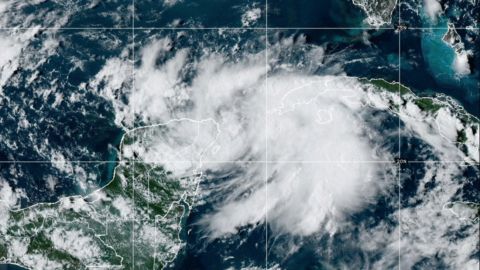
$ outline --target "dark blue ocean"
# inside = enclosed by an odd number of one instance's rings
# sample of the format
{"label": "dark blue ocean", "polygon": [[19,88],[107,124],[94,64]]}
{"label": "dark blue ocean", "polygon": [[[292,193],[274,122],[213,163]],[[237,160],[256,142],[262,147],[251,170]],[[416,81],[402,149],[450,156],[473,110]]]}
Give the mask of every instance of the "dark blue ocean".
{"label": "dark blue ocean", "polygon": [[[119,28],[115,29],[79,30],[75,29],[58,31],[59,46],[55,53],[43,56],[36,54],[48,38],[46,30],[40,31],[22,53],[20,66],[5,85],[0,103],[1,132],[0,153],[0,177],[9,181],[13,187],[25,189],[28,199],[22,200],[22,206],[54,201],[63,196],[89,193],[79,187],[76,173],[61,170],[50,163],[52,157],[46,152],[38,149],[38,145],[57,152],[69,160],[77,161],[87,175],[95,175],[94,186],[102,186],[111,179],[117,162],[120,140],[126,129],[115,124],[114,106],[89,85],[89,81],[99,72],[109,58],[117,56],[126,50],[129,57],[133,58],[132,42],[142,46],[148,39],[151,32],[139,30],[132,41],[131,1],[99,1],[93,9],[83,10],[89,1],[76,1],[73,5],[43,1],[37,5],[22,5],[17,12],[25,16],[43,11],[58,10],[61,15],[75,8],[79,9],[64,26],[73,28],[80,27]],[[376,78],[400,82],[419,95],[429,96],[441,93],[453,97],[471,114],[480,117],[480,39],[477,32],[464,29],[457,31],[464,43],[465,49],[471,51],[470,74],[459,76],[453,68],[455,50],[442,40],[446,29],[420,30],[407,27],[446,27],[446,22],[441,20],[435,25],[427,23],[425,18],[406,9],[401,14],[395,9],[389,29],[337,29],[365,27],[366,13],[349,1],[328,0],[314,1],[277,0],[268,2],[268,34],[266,38],[270,45],[292,36],[297,39],[305,39],[308,45],[324,47],[325,57],[322,63],[316,63],[309,72],[320,75],[344,72],[349,76]],[[231,238],[206,242],[198,222],[201,217],[213,211],[213,205],[206,204],[194,208],[184,222],[183,239],[188,243],[170,268],[192,270],[238,268],[252,265],[261,267],[265,266],[265,235],[271,235],[269,228],[261,224],[253,228],[247,227]],[[262,18],[253,25],[260,33],[265,25],[265,1],[219,0],[183,1],[169,9],[157,6],[153,0],[137,1],[134,21],[135,27],[241,27],[241,17],[245,6],[262,9]],[[369,254],[345,243],[358,241],[358,232],[352,231],[332,237],[323,235],[307,240],[282,236],[267,239],[269,243],[274,243],[269,249],[269,261],[276,262],[286,269],[332,269],[343,263],[365,265],[369,259],[381,256],[374,253]],[[393,193],[378,199],[382,204],[354,215],[352,219],[359,224],[368,221],[373,227],[377,221],[387,219],[394,211],[399,198]],[[425,169],[415,164],[402,165],[405,184],[401,193],[408,197],[417,188],[415,179],[423,175]],[[415,159],[420,148],[426,156],[432,154],[428,145],[410,138],[401,138],[401,159]],[[479,194],[469,191],[479,185],[475,170],[466,170],[465,177],[473,179],[465,188],[464,198],[475,198]],[[302,248],[287,258],[281,258],[282,249],[293,242],[302,243]],[[446,14],[459,27],[467,27],[472,17]],[[57,22],[53,19],[33,16],[32,22],[50,28]],[[394,153],[399,151],[397,137],[393,136],[384,142]],[[397,119],[387,119],[383,126],[386,131],[398,128]],[[41,95],[47,89],[64,97],[62,102],[55,106],[55,95]],[[24,17],[19,16],[8,22],[8,28],[22,25]],[[59,180],[53,191],[49,190],[47,183],[49,176]],[[19,116],[31,123],[29,128],[18,128]],[[336,253],[318,252],[318,246],[327,246]],[[399,16],[407,30],[397,31]],[[477,6],[468,10],[474,17],[479,12]],[[0,265],[0,269],[16,270],[22,268]],[[81,100],[67,99],[75,94],[81,94]],[[323,27],[332,29],[280,29],[285,28],[310,28]],[[31,61],[40,63],[32,71]],[[450,0],[448,5],[461,5]],[[170,23],[180,16],[184,19]],[[128,84],[121,87],[128,89],[132,86]],[[341,71],[332,67],[341,65]],[[34,73],[37,79],[31,82]],[[28,163],[14,161],[36,161]]]}

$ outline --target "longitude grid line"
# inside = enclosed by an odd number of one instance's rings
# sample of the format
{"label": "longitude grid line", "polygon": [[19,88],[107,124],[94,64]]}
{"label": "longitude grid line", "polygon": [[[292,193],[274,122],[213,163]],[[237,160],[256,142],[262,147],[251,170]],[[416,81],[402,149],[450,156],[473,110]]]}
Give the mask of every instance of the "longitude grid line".
{"label": "longitude grid line", "polygon": [[[55,30],[132,30],[132,98],[135,91],[135,29],[147,30],[150,29],[191,30],[223,30],[227,29],[244,30],[265,30],[265,44],[266,42],[265,65],[266,72],[265,79],[266,92],[265,109],[267,113],[268,99],[268,29],[281,30],[300,30],[304,29],[319,30],[338,30],[347,29],[379,30],[383,29],[392,30],[396,28],[390,27],[312,27],[268,27],[268,0],[265,0],[265,28],[249,27],[190,27],[186,28],[164,27],[135,27],[135,0],[132,0],[132,27],[128,28],[120,27],[40,27],[40,29]],[[268,214],[268,191],[267,187],[268,181],[268,176],[266,172],[265,181],[265,194],[266,198],[265,213],[265,223],[266,227],[265,232],[266,241],[265,248],[265,268],[268,269],[268,224],[267,220]],[[401,218],[400,214],[401,206],[401,187],[400,189],[401,179],[400,175],[401,169],[400,163],[398,169],[399,174],[398,179],[398,189],[399,224],[400,228],[399,233],[399,249],[398,253],[399,257],[398,264],[400,270],[401,264],[400,256],[401,250]],[[260,162],[265,162],[267,171],[269,163],[277,163],[282,161],[268,161],[268,135],[267,130],[268,118],[266,115],[266,136],[265,134],[266,157],[265,161],[220,161],[216,163],[224,163],[243,162],[247,163]],[[399,35],[398,39],[399,47],[399,69],[398,73],[399,81],[398,94],[401,95],[401,58],[401,30],[399,30]],[[84,163],[122,163],[122,161],[115,161],[107,160],[97,161],[67,160],[61,162]],[[419,160],[406,162],[411,163],[467,163],[464,161],[446,161],[442,160],[436,161],[427,160],[423,161]],[[15,160],[11,161],[0,161],[0,163],[59,163],[54,161],[44,161],[36,160],[28,161]],[[450,28],[444,27],[409,27],[405,30],[439,30],[443,29],[447,30]],[[38,27],[0,27],[0,30],[16,30],[39,29]],[[132,216],[132,268],[134,268],[134,224],[135,220]],[[401,121],[399,117],[398,121],[399,127],[398,141],[399,149],[399,159],[401,156]],[[132,197],[135,198],[134,186],[135,182],[135,165],[136,159],[132,162],[133,166],[132,189],[133,190]],[[478,30],[478,27],[466,27],[464,28],[458,27],[457,30]],[[398,3],[399,17],[398,19],[400,27],[401,19],[401,0]],[[132,103],[132,112],[135,117],[135,102]],[[290,161],[296,163],[309,163],[305,161]],[[383,161],[372,161],[372,163],[386,163]],[[161,161],[164,162],[183,162],[181,161]],[[393,163],[395,161],[385,161]],[[323,163],[321,162],[311,162],[314,163]],[[136,200],[133,200],[134,205]]]}
{"label": "longitude grid line", "polygon": [[[401,162],[398,162],[398,184],[397,182],[398,188],[398,220],[399,224],[398,247],[398,270],[401,270],[401,243],[402,231],[401,208]],[[401,32],[403,31],[401,27],[402,20],[401,19],[401,4],[402,0],[398,0],[398,48],[398,94],[401,101]],[[400,160],[402,156],[401,151],[401,129],[402,131],[401,125],[400,114],[398,117],[398,159]]]}
{"label": "longitude grid line", "polygon": [[[131,15],[132,15],[131,21],[132,29],[132,84],[131,88],[132,94],[131,93],[132,101],[133,126],[135,127],[135,115],[136,109],[135,107],[136,101],[134,97],[135,91],[135,0],[132,0],[132,5],[131,9],[132,9]],[[136,210],[135,203],[135,170],[136,160],[134,159],[132,163],[133,166],[132,171],[132,199],[133,203],[132,220],[132,270],[135,269],[135,208]],[[134,141],[136,141],[136,133],[134,130],[133,135]]]}
{"label": "longitude grid line", "polygon": [[[132,45],[135,46],[134,35],[135,29],[145,30],[152,29],[189,30],[223,30],[227,29],[244,30],[264,30],[268,33],[268,29],[281,30],[295,29],[299,30],[306,29],[320,29],[318,30],[327,29],[346,29],[380,30],[384,29],[389,30],[394,30],[394,27],[268,27],[268,0],[266,0],[266,26],[261,28],[257,27],[135,27],[134,22],[134,6],[132,8],[132,27],[53,27],[0,27],[0,30],[46,29],[59,30],[132,30]],[[35,160],[16,160],[8,161],[0,161],[0,163],[59,163],[55,161]],[[85,160],[67,160],[61,162],[86,163],[103,163],[120,162],[122,161],[100,160],[91,161]],[[448,30],[448,27],[408,27],[407,30],[424,30],[443,29]],[[454,29],[475,30],[480,29],[477,27],[457,27]],[[408,162],[422,163],[435,162],[427,160],[423,161],[419,160],[409,161]],[[465,161],[460,160],[456,161],[437,161],[451,163],[449,162],[461,163]],[[225,161],[225,163],[241,162],[243,161]],[[183,162],[181,161],[161,161],[164,162]],[[133,50],[133,61],[135,61],[135,53]],[[398,4],[400,14],[400,0]],[[399,32],[399,44],[400,42],[400,30]],[[134,106],[132,106],[134,114],[135,113]],[[302,163],[303,161],[291,161]],[[400,53],[400,43],[399,45],[399,55]],[[133,85],[135,84],[133,75]],[[132,0],[133,4],[134,5],[135,0]],[[275,163],[280,161],[271,161]],[[134,74],[134,70],[132,70],[132,74]],[[264,162],[269,163],[269,160]],[[399,24],[400,22],[400,15],[399,17]],[[400,67],[400,60],[399,62],[399,69]],[[268,63],[266,63],[267,67],[268,69]],[[246,161],[247,163],[253,161]],[[371,161],[374,163],[377,161]]]}
{"label": "longitude grid line", "polygon": [[[268,0],[265,0],[265,161],[268,161],[268,101],[268,48],[269,44],[268,39]],[[265,162],[265,220],[265,269],[268,270],[268,164],[269,163]]]}

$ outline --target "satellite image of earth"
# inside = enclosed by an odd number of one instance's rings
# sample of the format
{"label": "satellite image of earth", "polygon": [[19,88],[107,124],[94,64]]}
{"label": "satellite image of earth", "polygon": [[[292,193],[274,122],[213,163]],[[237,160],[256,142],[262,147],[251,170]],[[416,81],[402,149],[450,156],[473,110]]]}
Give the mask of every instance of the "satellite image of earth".
{"label": "satellite image of earth", "polygon": [[480,269],[480,2],[471,0],[0,0],[0,270],[37,269],[300,270],[359,269]]}

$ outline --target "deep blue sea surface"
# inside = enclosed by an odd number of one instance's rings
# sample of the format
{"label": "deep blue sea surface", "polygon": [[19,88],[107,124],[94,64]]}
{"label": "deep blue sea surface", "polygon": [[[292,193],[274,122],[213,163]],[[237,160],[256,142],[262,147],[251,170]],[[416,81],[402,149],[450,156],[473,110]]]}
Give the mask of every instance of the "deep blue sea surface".
{"label": "deep blue sea surface", "polygon": [[[457,74],[454,68],[455,52],[454,48],[442,40],[446,32],[444,29],[409,30],[402,34],[401,44],[402,48],[401,79],[402,83],[410,87],[417,93],[426,95],[437,93],[443,93],[454,98],[465,107],[465,109],[476,116],[480,116],[480,55],[479,51],[480,45],[480,40],[472,31],[461,29],[457,31],[464,41],[465,49],[471,51],[472,55],[469,60],[470,64],[470,74],[462,75]],[[447,23],[443,23],[443,27],[447,27]]]}
{"label": "deep blue sea surface", "polygon": [[0,264],[0,270],[25,270],[28,268],[24,268],[16,265],[10,264]]}
{"label": "deep blue sea surface", "polygon": [[[34,36],[20,57],[20,65],[3,88],[4,99],[0,100],[1,133],[0,152],[0,177],[9,182],[11,186],[24,189],[28,198],[22,199],[22,207],[41,202],[54,201],[63,196],[88,193],[91,189],[81,189],[78,180],[80,175],[94,187],[102,186],[110,180],[117,165],[120,140],[128,127],[116,125],[113,105],[88,83],[102,68],[108,59],[123,54],[138,66],[139,59],[132,59],[152,37],[175,37],[182,31],[187,32],[184,38],[178,38],[164,59],[156,59],[159,65],[181,49],[190,48],[193,55],[203,53],[206,48],[226,52],[238,43],[244,52],[257,52],[265,49],[262,37],[272,46],[286,39],[303,40],[302,46],[317,46],[323,48],[324,56],[321,62],[313,62],[308,65],[308,72],[319,75],[344,74],[357,77],[376,78],[400,82],[420,96],[431,96],[441,93],[454,98],[471,114],[480,118],[480,39],[477,31],[464,28],[473,24],[479,9],[478,4],[473,7],[466,1],[441,1],[444,6],[448,6],[443,18],[432,24],[423,13],[423,9],[413,10],[406,5],[416,6],[418,1],[403,1],[401,22],[409,27],[441,27],[441,29],[409,29],[397,31],[399,11],[393,13],[391,29],[352,29],[365,26],[366,13],[350,1],[326,0],[285,0],[269,1],[267,38],[262,28],[265,24],[265,1],[247,0],[222,1],[218,0],[181,1],[173,6],[160,5],[157,0],[137,1],[135,19],[131,17],[132,1],[98,1],[92,9],[83,9],[91,4],[87,1],[39,1],[38,5],[27,4],[16,7],[21,14],[51,14],[53,9],[60,16],[71,12],[75,13],[63,27],[116,27],[120,29],[60,30],[55,35],[60,44],[55,51],[44,55],[37,54],[49,37],[46,29]],[[212,212],[215,206],[214,201],[193,208],[189,216],[185,218],[181,237],[188,243],[169,269],[210,270],[256,266],[262,267],[265,263],[265,242],[269,242],[269,259],[285,269],[337,269],[341,264],[368,265],[368,259],[378,259],[381,254],[365,252],[352,243],[359,241],[358,229],[339,233],[334,236],[320,235],[307,239],[295,239],[283,235],[266,239],[272,233],[264,224],[242,228],[237,235],[224,239],[207,241],[198,222],[203,216]],[[398,145],[398,118],[388,117],[378,124],[384,146],[393,153],[401,153],[401,159],[412,160],[420,156],[436,160],[431,146],[415,138],[402,136]],[[353,224],[375,227],[381,221],[397,226],[392,218],[400,199],[396,193],[379,196],[377,205],[352,215]],[[470,51],[470,74],[458,75],[453,67],[456,51],[442,39],[448,25],[446,19],[457,27],[466,50]],[[258,29],[222,36],[206,30],[144,29],[138,29],[135,34],[129,29],[133,21],[136,27],[200,28],[219,27],[242,27],[242,16],[247,10],[260,8],[260,19],[248,26]],[[414,207],[408,199],[414,197],[418,186],[418,180],[425,176],[426,170],[422,165],[410,163],[401,166],[403,207]],[[475,201],[478,197],[479,178],[477,168],[469,167],[456,181],[466,181],[463,191],[455,195],[457,199]],[[31,23],[49,27],[55,26],[59,18],[54,16],[32,16]],[[300,47],[293,47],[282,60],[308,62]],[[66,160],[87,162],[71,162],[74,169],[65,169],[50,163],[53,153],[59,154]],[[302,242],[301,247],[286,258],[281,256],[290,245]],[[23,25],[25,19],[20,16],[8,22],[7,27]],[[18,124],[20,116],[30,123],[29,128],[21,128]],[[424,264],[440,269],[445,266],[433,260]],[[206,185],[229,180],[215,176]],[[0,265],[0,270],[19,270],[17,266]],[[119,95],[132,87],[130,82],[118,89]],[[50,177],[58,181],[53,190],[48,185]],[[213,194],[212,198],[222,201],[222,194]],[[323,27],[333,29],[297,29]],[[318,246],[329,247],[319,251]],[[36,161],[28,163],[14,161]],[[437,183],[430,183],[433,189]]]}
{"label": "deep blue sea surface", "polygon": [[[131,32],[127,29],[90,31],[64,30],[56,34],[60,41],[59,49],[53,54],[47,56],[35,70],[37,79],[29,83],[32,71],[26,61],[40,61],[41,57],[35,54],[48,36],[42,33],[36,35],[24,53],[25,65],[16,71],[3,90],[9,101],[1,106],[3,136],[17,143],[16,148],[0,143],[0,160],[50,161],[51,154],[32,150],[36,146],[47,143],[47,147],[59,152],[68,160],[92,161],[99,160],[115,160],[115,149],[123,132],[114,122],[113,108],[107,101],[90,91],[88,82],[102,67],[108,58],[119,54],[131,44]],[[400,81],[420,95],[444,93],[455,98],[472,114],[479,116],[479,39],[468,30],[457,30],[464,40],[465,48],[473,51],[471,74],[458,77],[452,67],[454,49],[441,40],[445,30],[408,30],[401,33],[401,58],[398,58],[399,34],[394,30],[323,29],[319,30],[279,30],[271,29],[271,42],[293,35],[306,37],[306,42],[325,48],[325,63],[317,63],[317,75],[334,72],[323,67],[341,64],[346,75],[371,78],[383,78],[389,81]],[[299,1],[272,1],[269,16],[272,27],[292,26],[305,27],[321,25],[360,27],[366,16],[363,11],[348,1]],[[146,26],[161,25],[183,15],[201,23],[197,26],[238,25],[242,4],[234,4],[238,16],[226,16],[227,12],[219,12],[227,2],[185,2],[156,14],[156,6],[147,0],[138,4],[139,18]],[[78,192],[72,177],[46,165],[20,165],[1,165],[5,167],[14,166],[28,173],[22,184],[31,196],[30,203],[46,200],[53,200],[59,196]],[[113,2],[107,1],[98,4],[92,9],[96,12],[82,12],[80,4],[78,14],[67,23],[67,27],[78,27],[87,25],[104,26],[128,25],[129,18],[112,14],[105,16],[105,10],[112,10]],[[45,175],[56,175],[62,179],[59,189],[47,197],[30,192],[31,188],[44,189]],[[68,10],[70,4],[60,5],[43,1],[39,6],[24,5],[20,10],[26,15],[36,10]],[[63,96],[63,102],[54,107],[55,95],[41,96],[29,89],[54,89],[56,94]],[[113,166],[109,164],[105,169],[87,168],[102,178],[99,183],[106,182],[105,178],[111,174]],[[16,117],[20,109],[25,119],[34,124],[28,129],[18,129]],[[115,12],[125,14],[130,4],[126,2],[115,6]],[[136,43],[140,45],[149,33],[138,30]],[[263,3],[247,2],[245,6],[264,9]],[[83,99],[76,101],[69,101],[68,96],[81,93]],[[211,10],[216,16],[207,16],[203,9]],[[4,169],[2,173],[9,180],[8,170]],[[422,17],[411,16],[422,22]],[[401,79],[397,74],[401,67]]]}
{"label": "deep blue sea surface", "polygon": [[[49,55],[38,55],[37,52],[50,36],[42,32],[35,36],[23,54],[20,67],[11,77],[2,90],[6,97],[0,109],[2,117],[2,135],[4,143],[0,143],[0,161],[7,161],[0,164],[0,175],[15,185],[25,189],[28,197],[27,205],[43,201],[53,201],[62,196],[88,192],[88,190],[80,190],[78,184],[78,173],[61,167],[70,166],[68,161],[74,161],[71,166],[78,166],[82,169],[87,181],[92,181],[94,186],[102,185],[111,178],[123,129],[115,124],[112,105],[89,87],[88,83],[103,66],[108,58],[119,54],[128,47],[130,34],[124,31],[112,31],[64,30],[58,32],[59,45],[55,52]],[[50,176],[58,180],[53,192],[48,190],[47,180]],[[28,128],[18,127],[19,116],[28,123]],[[16,184],[14,174],[24,173],[24,177]],[[36,163],[16,163],[12,161],[33,161]],[[92,161],[109,161],[104,163],[84,163]],[[38,61],[39,65],[32,67],[32,61]],[[57,166],[52,166],[51,161],[56,162]],[[10,147],[15,141],[15,148]],[[33,75],[36,79],[31,81]]]}
{"label": "deep blue sea surface", "polygon": [[364,13],[350,1],[322,0],[324,1],[294,0],[269,1],[268,14],[268,26],[273,28],[278,27],[290,27],[295,28],[300,27],[304,28],[313,27],[358,27],[362,26],[363,19],[366,17]]}

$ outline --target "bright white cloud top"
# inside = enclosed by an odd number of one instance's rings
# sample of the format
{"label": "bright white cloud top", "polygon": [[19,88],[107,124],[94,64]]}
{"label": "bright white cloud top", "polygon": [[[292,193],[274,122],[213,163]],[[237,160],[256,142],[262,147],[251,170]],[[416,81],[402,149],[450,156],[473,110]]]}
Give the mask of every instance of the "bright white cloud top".
{"label": "bright white cloud top", "polygon": [[[124,126],[128,136],[135,138],[121,149],[124,158],[160,165],[176,179],[182,179],[182,198],[193,195],[199,205],[215,193],[220,193],[224,196],[214,204],[211,211],[198,222],[209,241],[228,238],[246,227],[255,227],[267,224],[274,236],[303,237],[334,234],[352,228],[352,216],[376,204],[379,197],[396,194],[400,177],[396,160],[398,156],[398,137],[419,139],[436,159],[456,161],[471,165],[479,161],[479,135],[478,120],[468,114],[451,99],[421,99],[398,84],[383,82],[387,87],[379,87],[380,83],[347,76],[340,72],[333,75],[316,75],[282,63],[280,52],[290,48],[291,40],[278,44],[269,52],[244,53],[233,59],[223,51],[206,51],[199,56],[191,53],[192,48],[175,49],[174,41],[168,36],[149,40],[138,49],[141,60],[136,64],[134,89],[124,94],[126,98],[118,98],[116,91],[123,83],[130,83],[127,76],[133,71],[126,57],[110,58],[89,84],[101,88],[100,94],[113,103],[116,124]],[[375,239],[358,244],[367,250],[385,250],[383,257],[372,266],[377,269],[390,268],[399,244],[404,247],[406,265],[420,261],[423,256],[436,253],[426,245],[407,244],[425,236],[432,237],[421,241],[434,241],[442,252],[455,254],[446,256],[451,264],[457,266],[479,264],[465,254],[476,249],[471,236],[457,243],[445,242],[441,233],[460,226],[457,219],[441,207],[453,197],[461,185],[450,182],[462,172],[456,163],[437,168],[430,167],[421,182],[429,182],[435,177],[443,186],[423,194],[419,206],[395,211],[392,215],[396,227],[388,228],[384,223],[360,232],[364,238]],[[103,242],[80,230],[60,230],[54,229],[50,238],[55,247],[90,264],[102,263]],[[92,202],[112,206],[107,209],[116,212],[120,221],[135,215],[134,203],[125,197],[107,198],[98,190],[100,198]],[[1,204],[0,232],[7,227],[8,212],[16,206],[19,196],[7,185],[2,185],[0,191]],[[96,214],[96,208],[82,201],[66,199],[59,202],[60,210]],[[200,180],[208,182],[218,173],[234,169],[240,172],[209,190],[204,190],[196,184]],[[157,215],[152,223],[141,227],[141,237],[148,239],[157,234]],[[19,258],[26,255],[25,243],[11,240],[12,258]],[[323,61],[324,50],[318,47],[306,52],[313,63]],[[164,261],[172,260],[182,245],[175,242],[169,248],[169,256]],[[434,226],[428,227],[420,216],[435,216]],[[169,225],[177,231],[179,222],[171,217]],[[406,237],[400,244],[395,241],[399,230]],[[0,63],[9,71],[11,62],[8,57]],[[128,188],[129,178],[121,178],[122,188]],[[29,266],[45,258],[22,261]],[[8,44],[9,56],[19,51]],[[409,227],[400,227],[400,214]],[[179,199],[171,204],[171,208],[182,206]],[[470,227],[472,236],[479,231]],[[149,215],[148,210],[142,210],[141,215]],[[400,91],[392,91],[388,87],[395,87]],[[396,206],[396,200],[387,203]],[[404,126],[399,132],[398,123]]]}

